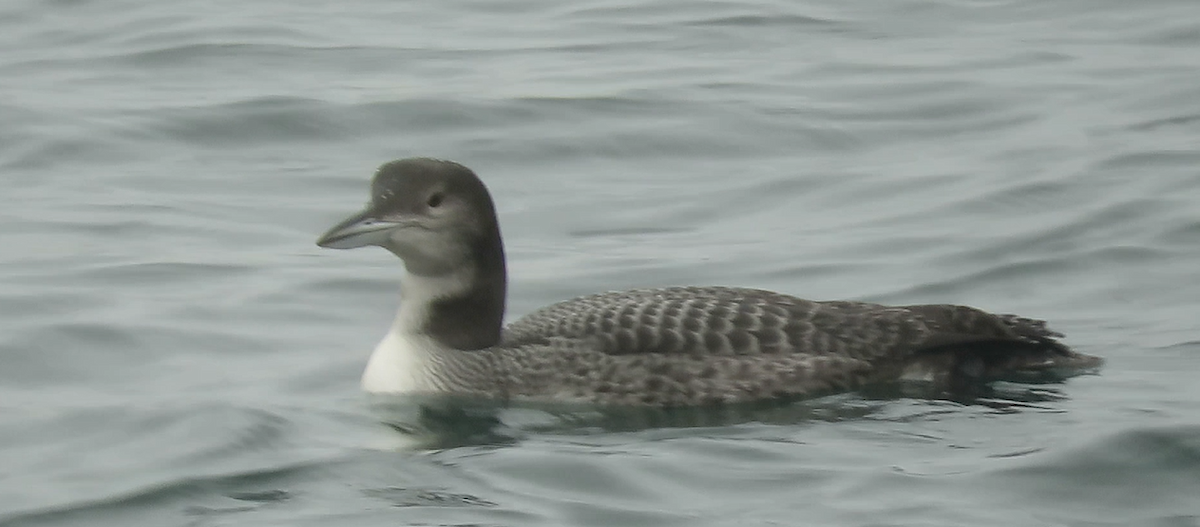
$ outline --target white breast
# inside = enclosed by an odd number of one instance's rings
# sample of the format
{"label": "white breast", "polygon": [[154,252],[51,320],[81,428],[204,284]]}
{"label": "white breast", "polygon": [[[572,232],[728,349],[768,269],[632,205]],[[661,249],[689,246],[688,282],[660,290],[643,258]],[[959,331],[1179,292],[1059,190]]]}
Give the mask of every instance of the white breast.
{"label": "white breast", "polygon": [[404,394],[428,393],[438,390],[430,382],[431,359],[437,345],[428,337],[397,331],[394,327],[376,347],[369,360],[362,377],[362,390],[371,393]]}

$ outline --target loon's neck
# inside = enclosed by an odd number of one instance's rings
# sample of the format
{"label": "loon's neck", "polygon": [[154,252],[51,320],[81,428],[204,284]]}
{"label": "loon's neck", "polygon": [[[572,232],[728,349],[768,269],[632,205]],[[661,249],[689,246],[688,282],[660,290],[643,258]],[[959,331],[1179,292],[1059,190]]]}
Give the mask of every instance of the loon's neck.
{"label": "loon's neck", "polygon": [[465,359],[454,352],[477,350],[493,346],[499,342],[504,308],[504,281],[485,280],[476,269],[467,269],[435,276],[424,276],[405,271],[401,289],[401,304],[391,328],[372,353],[362,377],[363,390],[374,393],[414,393],[443,391],[454,382],[452,372],[443,371],[450,365]]}
{"label": "loon's neck", "polygon": [[500,253],[498,257],[475,258],[468,264],[448,272],[433,275],[412,273],[407,267],[401,282],[401,305],[392,328],[395,333],[425,336],[444,348],[460,350],[476,350],[494,346],[500,341],[506,298],[506,276],[502,249],[497,249]]}

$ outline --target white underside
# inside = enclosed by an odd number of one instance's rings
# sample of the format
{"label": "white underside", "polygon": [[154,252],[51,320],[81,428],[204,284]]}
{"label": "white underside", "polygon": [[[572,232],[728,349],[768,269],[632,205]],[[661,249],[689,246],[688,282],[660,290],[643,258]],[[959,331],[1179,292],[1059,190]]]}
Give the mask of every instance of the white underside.
{"label": "white underside", "polygon": [[916,362],[907,366],[901,373],[900,380],[908,382],[935,382],[941,376],[941,372],[936,371],[924,363]]}
{"label": "white underside", "polygon": [[944,383],[953,375],[952,366],[948,361],[938,360],[936,356],[932,356],[924,360],[913,360],[902,370],[899,380],[905,382],[928,383]]}
{"label": "white underside", "polygon": [[394,327],[376,347],[369,359],[362,377],[362,389],[369,393],[403,394],[428,393],[437,389],[429,383],[430,359],[436,345],[426,337],[399,332]]}

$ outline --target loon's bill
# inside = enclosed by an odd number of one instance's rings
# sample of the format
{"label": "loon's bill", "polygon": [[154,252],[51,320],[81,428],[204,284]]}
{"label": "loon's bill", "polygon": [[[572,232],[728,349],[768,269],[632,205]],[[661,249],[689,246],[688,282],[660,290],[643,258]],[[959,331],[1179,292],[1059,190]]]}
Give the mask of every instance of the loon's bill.
{"label": "loon's bill", "polygon": [[727,287],[675,287],[600,293],[548,305],[504,327],[507,276],[503,244],[491,195],[473,171],[455,162],[413,157],[384,164],[373,177],[368,207],[328,230],[316,243],[327,248],[383,247],[403,260],[402,302],[395,321],[368,361],[361,384],[367,392],[398,394],[445,394],[487,399],[581,402],[609,405],[692,406],[823,395],[907,377],[947,385],[1033,376],[1058,379],[1099,369],[1103,359],[1071,350],[1042,321],[947,304],[892,306],[850,301],[812,301],[770,291]]}

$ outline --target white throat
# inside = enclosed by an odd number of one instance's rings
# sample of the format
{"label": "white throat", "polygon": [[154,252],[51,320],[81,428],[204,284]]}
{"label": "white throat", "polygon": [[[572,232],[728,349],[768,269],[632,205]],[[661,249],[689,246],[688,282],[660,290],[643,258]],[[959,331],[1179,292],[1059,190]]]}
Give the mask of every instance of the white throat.
{"label": "white throat", "polygon": [[439,298],[461,294],[470,287],[470,274],[469,269],[434,277],[415,275],[405,271],[401,285],[401,305],[389,331],[373,351],[362,377],[362,388],[365,392],[395,394],[432,393],[442,391],[444,387],[437,369],[445,354],[454,352],[441,345],[424,332],[431,304]]}

